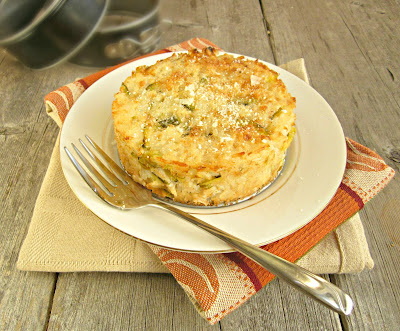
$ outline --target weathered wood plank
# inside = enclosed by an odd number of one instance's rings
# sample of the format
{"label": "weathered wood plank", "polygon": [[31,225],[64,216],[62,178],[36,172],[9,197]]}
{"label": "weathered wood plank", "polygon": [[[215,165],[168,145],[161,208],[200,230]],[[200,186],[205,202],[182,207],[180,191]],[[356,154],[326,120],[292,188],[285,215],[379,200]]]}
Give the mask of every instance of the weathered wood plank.
{"label": "weathered wood plank", "polygon": [[[390,234],[380,227],[380,223],[385,220],[382,215],[382,208],[387,202],[387,198],[383,195],[379,195],[375,198],[376,208],[369,208],[361,215],[366,227],[367,237],[372,254],[375,262],[375,266],[373,270],[364,272],[358,275],[332,275],[332,279],[337,285],[346,290],[355,299],[356,305],[354,313],[351,317],[347,319],[350,329],[355,330],[375,329],[376,330],[397,330],[400,323],[400,284],[398,275],[399,255],[400,250],[398,244],[391,238],[392,234],[396,234],[396,228],[392,226],[393,232]],[[392,214],[392,220],[398,220],[398,215]],[[391,213],[397,212],[395,208],[392,208]],[[399,206],[398,194],[396,205]]]}
{"label": "weathered wood plank", "polygon": [[163,274],[96,273],[74,273],[72,274],[60,274],[57,284],[48,330],[209,330],[215,330],[220,328],[208,326],[195,310],[183,291],[171,275]]}
{"label": "weathered wood plank", "polygon": [[[0,134],[0,166],[1,170],[0,175],[0,199],[2,207],[0,213],[0,329],[43,329],[47,322],[48,309],[51,305],[55,276],[51,274],[32,274],[15,271],[15,264],[21,244],[26,232],[40,185],[40,177],[46,169],[42,169],[42,162],[46,157],[46,139],[51,139],[55,132],[48,127],[43,109],[37,99],[38,88],[31,88],[28,81],[19,81],[23,75],[23,70],[17,70],[15,61],[8,56],[3,54],[0,69],[2,78],[0,82],[1,115]],[[19,87],[23,87],[26,98],[15,98],[12,92],[17,91],[22,95]],[[31,109],[28,100],[33,100]],[[44,122],[37,125],[38,120]]]}
{"label": "weathered wood plank", "polygon": [[167,46],[190,39],[194,37],[202,37],[208,39],[226,51],[237,53],[262,59],[269,62],[273,62],[273,57],[264,26],[264,22],[259,3],[257,0],[240,1],[216,1],[210,0],[202,1],[194,0],[190,1],[174,0],[164,1],[162,12],[162,17],[171,20],[173,24],[170,30],[163,35],[162,46]]}
{"label": "weathered wood plank", "polygon": [[0,82],[0,187],[0,199],[1,203],[0,216],[0,330],[38,330],[46,328],[49,312],[51,307],[56,275],[48,273],[33,273],[21,272],[15,269],[15,265],[21,245],[27,231],[34,206],[58,131],[53,121],[44,113],[43,96],[49,91],[72,79],[77,75],[77,71],[69,71],[69,75],[61,75],[59,69],[38,72],[30,70],[24,67],[2,51],[1,55],[0,66],[1,77]]}
{"label": "weathered wood plank", "polygon": [[[338,315],[306,296],[280,280],[274,280],[252,298],[248,302],[232,313],[220,322],[223,330],[306,330],[342,330],[340,321]],[[326,275],[324,278],[329,279]]]}
{"label": "weathered wood plank", "polygon": [[[2,205],[0,212],[0,308],[0,329],[43,329],[47,321],[48,310],[51,305],[55,278],[55,274],[26,273],[15,270],[15,265],[20,247],[26,232],[32,212],[32,208],[40,185],[40,180],[36,182],[36,176],[45,170],[40,168],[40,159],[43,158],[45,144],[40,143],[38,139],[28,139],[30,144],[34,145],[34,150],[25,150],[26,156],[17,160],[9,168],[2,167],[3,171],[0,176],[7,175],[9,170],[12,174],[4,184],[1,197]],[[15,147],[23,141],[13,136],[4,141],[0,150],[0,159],[4,161],[6,156],[11,157],[8,153],[21,152]],[[46,129],[37,133],[43,137],[48,137],[50,132],[46,133]],[[39,161],[39,164],[31,164],[30,161]],[[4,149],[7,155],[3,153]]]}
{"label": "weathered wood plank", "polygon": [[[271,31],[271,43],[276,58],[279,63],[298,57],[305,58],[312,84],[329,102],[340,119],[346,135],[376,150],[394,169],[399,170],[399,161],[400,131],[398,130],[400,119],[398,80],[400,74],[398,60],[399,30],[399,3],[391,1],[301,1],[277,1],[263,0],[264,13]],[[367,205],[362,214],[367,236],[376,265],[375,270],[363,272],[359,275],[337,275],[330,277],[343,288],[348,290],[355,300],[356,308],[354,314],[345,321],[351,329],[383,329],[394,330],[398,328],[400,307],[398,297],[400,285],[400,277],[397,271],[400,260],[399,248],[400,216],[398,212],[400,185],[396,178],[389,186]]]}

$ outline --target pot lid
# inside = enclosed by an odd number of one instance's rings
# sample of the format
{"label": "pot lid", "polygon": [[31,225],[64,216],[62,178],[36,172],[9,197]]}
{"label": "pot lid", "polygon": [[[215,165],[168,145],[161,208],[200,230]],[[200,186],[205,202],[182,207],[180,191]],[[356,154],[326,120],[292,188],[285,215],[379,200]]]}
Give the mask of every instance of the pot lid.
{"label": "pot lid", "polygon": [[14,43],[33,31],[37,25],[58,8],[66,0],[48,0],[44,2],[41,0],[25,0],[21,1],[9,0],[0,0],[0,45],[5,45]]}

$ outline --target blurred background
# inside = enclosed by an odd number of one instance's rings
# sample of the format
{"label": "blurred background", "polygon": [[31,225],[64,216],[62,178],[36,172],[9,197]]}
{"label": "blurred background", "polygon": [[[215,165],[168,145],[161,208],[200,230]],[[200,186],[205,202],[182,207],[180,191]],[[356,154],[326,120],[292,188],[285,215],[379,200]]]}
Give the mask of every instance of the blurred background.
{"label": "blurred background", "polygon": [[7,0],[0,0],[0,46],[28,68],[37,69],[45,69],[67,61],[83,66],[101,68],[114,65],[153,51],[159,47],[162,35],[171,26],[171,22],[160,16],[161,0]]}

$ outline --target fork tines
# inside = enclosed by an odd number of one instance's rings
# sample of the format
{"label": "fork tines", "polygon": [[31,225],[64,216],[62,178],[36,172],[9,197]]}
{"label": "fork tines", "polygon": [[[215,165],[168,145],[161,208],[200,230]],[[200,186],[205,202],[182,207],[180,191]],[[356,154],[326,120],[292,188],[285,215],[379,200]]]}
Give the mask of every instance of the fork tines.
{"label": "fork tines", "polygon": [[[121,192],[121,187],[133,183],[132,179],[104,152],[89,136],[85,135],[92,148],[101,156],[102,160],[100,160],[80,138],[79,141],[86,152],[90,156],[91,162],[87,159],[73,143],[71,145],[85,166],[87,170],[83,167],[80,164],[74,156],[68,149],[67,147],[64,147],[65,152],[79,173],[92,190],[102,199],[110,203],[119,207],[125,207],[118,204],[118,200],[111,199]],[[95,168],[97,167],[102,173],[101,173]],[[92,165],[93,162],[95,166]]]}

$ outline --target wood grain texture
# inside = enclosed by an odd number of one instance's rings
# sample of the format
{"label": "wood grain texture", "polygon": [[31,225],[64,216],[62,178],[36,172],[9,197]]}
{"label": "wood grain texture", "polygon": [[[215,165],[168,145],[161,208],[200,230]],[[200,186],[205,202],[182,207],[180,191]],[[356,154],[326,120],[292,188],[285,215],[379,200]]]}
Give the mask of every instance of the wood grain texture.
{"label": "wood grain texture", "polygon": [[[305,296],[285,283],[279,280],[274,280],[249,300],[250,301],[242,306],[220,322],[223,330],[309,330],[341,330],[341,324],[338,315],[323,307],[310,298]],[[325,275],[324,279],[329,279]]]}
{"label": "wood grain texture", "polygon": [[58,280],[48,330],[199,330],[218,329],[207,324],[196,311],[180,287],[172,276],[167,274],[140,274],[118,273],[73,273],[71,274],[61,274]]}
{"label": "wood grain texture", "polygon": [[[399,68],[398,57],[399,21],[399,4],[392,1],[301,1],[262,1],[265,17],[271,30],[271,44],[278,64],[297,57],[304,57],[312,84],[328,101],[338,116],[346,135],[377,151],[395,170],[399,170],[398,150],[400,145],[400,114],[398,86]],[[399,247],[400,215],[397,211],[400,204],[400,186],[396,177],[388,187],[367,205],[360,215],[366,228],[367,236],[376,265],[372,271],[364,272],[359,275],[333,275],[331,279],[344,289],[348,289],[355,301],[355,313],[342,323],[355,330],[374,329],[397,330],[399,323],[399,299],[400,278],[397,267],[400,261]]]}
{"label": "wood grain texture", "polygon": [[[40,187],[58,131],[57,126],[45,114],[43,98],[48,92],[97,70],[65,64],[43,71],[28,70],[1,49],[0,55],[0,181],[0,330],[10,330],[228,330],[293,330],[318,329],[339,330],[348,328],[354,330],[376,329],[397,330],[400,323],[400,279],[397,270],[400,263],[400,184],[397,178],[364,209],[361,214],[376,267],[357,275],[335,275],[329,277],[354,298],[356,306],[353,316],[343,319],[279,281],[274,281],[238,309],[214,326],[210,326],[198,314],[182,289],[169,274],[81,273],[61,274],[20,272],[14,268],[18,253],[26,233]],[[398,1],[348,0],[311,1],[279,0],[220,1],[204,0],[169,0],[163,2],[162,17],[172,20],[172,27],[163,36],[161,48],[195,37],[207,38],[225,50],[259,58],[272,63],[280,64],[301,57],[305,58],[312,85],[323,95],[333,108],[342,124],[346,135],[376,150],[395,170],[400,171],[400,97],[399,90],[400,68],[398,58],[399,50],[400,10]]]}
{"label": "wood grain texture", "polygon": [[221,1],[207,0],[203,1],[193,0],[189,1],[175,0],[163,1],[162,17],[172,21],[172,27],[167,33],[163,35],[162,45],[167,46],[190,39],[194,37],[202,37],[208,39],[223,49],[228,52],[233,52],[259,58],[273,63],[273,57],[268,40],[260,5],[258,0],[236,1],[229,0]]}
{"label": "wood grain texture", "polygon": [[1,203],[0,218],[0,330],[38,330],[45,329],[51,307],[56,278],[56,274],[44,273],[33,273],[21,272],[15,269],[15,265],[21,245],[26,234],[36,200],[50,157],[58,131],[57,125],[45,114],[43,98],[47,92],[73,79],[78,74],[77,70],[68,70],[68,75],[60,75],[60,71],[67,68],[62,66],[48,71],[33,71],[24,67],[3,51],[0,54],[0,161],[0,199]]}
{"label": "wood grain texture", "polygon": [[[228,51],[261,58],[267,61],[273,61],[273,56],[267,36],[259,3],[255,1],[242,2],[228,1],[223,2],[207,1],[193,1],[184,5],[179,1],[172,2],[168,1],[168,10],[164,11],[164,17],[171,19],[173,24],[170,30],[163,40],[163,47],[197,36],[208,38],[222,48]],[[181,288],[177,285],[173,297],[167,288],[160,287],[162,296],[156,301],[160,306],[154,307],[141,297],[136,298],[139,304],[132,306],[132,299],[120,300],[111,293],[103,293],[103,298],[111,307],[120,306],[121,311],[128,311],[136,318],[130,317],[130,322],[125,325],[122,319],[116,318],[120,313],[101,308],[102,314],[92,305],[100,302],[93,297],[89,300],[84,299],[79,306],[69,305],[56,299],[60,297],[68,298],[74,294],[66,290],[74,284],[78,282],[77,278],[69,284],[68,279],[74,276],[66,274],[62,276],[57,284],[54,303],[48,329],[57,329],[59,323],[63,322],[61,329],[72,329],[80,325],[82,329],[90,329],[94,326],[92,320],[102,319],[97,329],[106,329],[110,327],[118,329],[124,329],[128,327],[135,329],[151,326],[158,330],[202,330],[208,328],[207,322],[201,319],[186,296]],[[268,288],[257,295],[258,300],[253,302],[253,297],[245,305],[219,323],[222,329],[250,329],[278,327],[285,324],[289,328],[298,327],[299,331],[307,323],[314,326],[322,325],[326,328],[340,330],[340,321],[328,311],[296,291],[289,289],[283,285],[284,293],[290,293],[290,299],[283,297],[280,289],[270,292]],[[97,290],[102,287],[94,283],[100,278],[96,275],[91,276],[83,276],[87,285],[80,286],[92,286]],[[153,320],[147,312],[150,309],[156,309],[160,315]],[[150,282],[160,275],[144,275],[143,281]],[[76,315],[80,310],[92,314],[90,318],[84,318],[80,315]],[[109,287],[115,290],[119,285],[113,281]],[[264,311],[268,306],[268,312],[263,314],[261,319],[258,311]],[[282,302],[286,309],[282,309],[282,304],[277,305],[270,302]],[[298,307],[290,302],[302,302]],[[142,294],[146,292],[145,288],[149,285],[143,285]],[[244,29],[243,26],[251,26],[251,29]],[[133,275],[134,279],[142,279],[138,276]],[[53,315],[61,318],[53,320]],[[304,305],[311,307],[305,310]],[[220,328],[217,324],[213,329]],[[78,294],[77,298],[85,296]],[[243,325],[243,319],[248,322]],[[68,316],[75,316],[70,320]],[[271,318],[275,321],[271,325]],[[116,323],[111,325],[106,323]]]}

